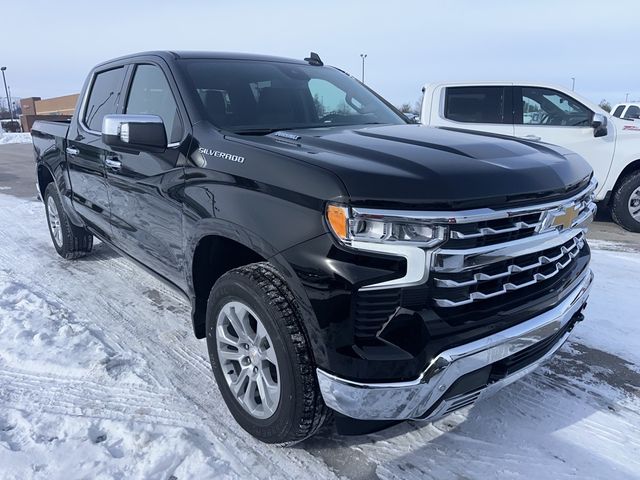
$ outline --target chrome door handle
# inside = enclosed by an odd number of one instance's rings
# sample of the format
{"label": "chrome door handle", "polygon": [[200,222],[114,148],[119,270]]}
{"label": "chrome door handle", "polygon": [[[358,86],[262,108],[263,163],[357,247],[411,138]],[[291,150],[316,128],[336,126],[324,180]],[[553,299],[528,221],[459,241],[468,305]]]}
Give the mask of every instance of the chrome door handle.
{"label": "chrome door handle", "polygon": [[79,155],[80,151],[76,148],[71,147],[67,147],[66,150],[67,155],[74,157],[75,156]]}
{"label": "chrome door handle", "polygon": [[121,169],[122,165],[120,161],[115,158],[111,158],[107,157],[105,160],[105,165],[112,170],[116,171]]}
{"label": "chrome door handle", "polygon": [[532,135],[527,135],[523,138],[534,141],[540,141],[541,139],[541,137],[540,136]]}

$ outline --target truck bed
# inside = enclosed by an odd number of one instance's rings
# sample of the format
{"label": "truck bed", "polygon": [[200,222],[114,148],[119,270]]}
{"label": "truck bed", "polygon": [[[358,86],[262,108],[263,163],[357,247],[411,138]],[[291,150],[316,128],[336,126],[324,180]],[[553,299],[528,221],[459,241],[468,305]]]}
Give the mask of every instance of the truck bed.
{"label": "truck bed", "polygon": [[46,137],[59,137],[66,140],[67,133],[70,125],[71,119],[67,119],[65,120],[54,121],[44,120],[37,120],[32,127],[32,136]]}

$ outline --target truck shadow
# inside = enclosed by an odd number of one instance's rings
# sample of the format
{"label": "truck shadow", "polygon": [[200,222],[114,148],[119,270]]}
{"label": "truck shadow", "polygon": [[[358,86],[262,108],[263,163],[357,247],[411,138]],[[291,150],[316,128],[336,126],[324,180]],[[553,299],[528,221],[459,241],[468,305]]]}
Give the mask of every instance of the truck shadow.
{"label": "truck shadow", "polygon": [[[350,437],[337,435],[331,425],[317,436],[304,442],[300,447],[321,458],[339,474],[352,478],[378,478],[378,474],[393,478],[483,478],[492,477],[557,478],[570,475],[579,478],[630,478],[640,470],[640,460],[633,460],[633,445],[639,442],[640,373],[631,364],[616,356],[578,344],[565,345],[553,360],[539,371],[519,381],[486,400],[434,423],[408,421],[374,434]],[[617,436],[627,439],[627,447],[619,443]]]}

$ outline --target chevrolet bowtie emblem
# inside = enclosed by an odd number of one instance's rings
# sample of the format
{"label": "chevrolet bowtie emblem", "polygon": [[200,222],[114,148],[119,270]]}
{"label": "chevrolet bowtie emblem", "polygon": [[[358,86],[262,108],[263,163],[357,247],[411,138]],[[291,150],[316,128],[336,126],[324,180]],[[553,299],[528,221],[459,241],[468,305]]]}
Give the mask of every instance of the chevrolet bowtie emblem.
{"label": "chevrolet bowtie emblem", "polygon": [[569,206],[567,207],[560,207],[556,209],[545,212],[541,223],[539,231],[542,232],[556,229],[561,230],[570,229],[578,215],[578,211],[576,206]]}
{"label": "chevrolet bowtie emblem", "polygon": [[551,227],[556,227],[561,226],[562,230],[571,228],[578,214],[577,210],[571,207],[570,208],[564,209],[564,211],[560,213],[555,215],[551,223]]}

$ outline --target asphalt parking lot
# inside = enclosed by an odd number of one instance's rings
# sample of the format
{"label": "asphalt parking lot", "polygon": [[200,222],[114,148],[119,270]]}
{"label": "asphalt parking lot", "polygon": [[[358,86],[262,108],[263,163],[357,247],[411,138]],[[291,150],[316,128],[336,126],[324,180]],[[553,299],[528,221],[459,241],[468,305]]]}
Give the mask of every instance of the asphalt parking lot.
{"label": "asphalt parking lot", "polygon": [[[33,154],[31,144],[9,144],[0,146],[0,193],[9,194],[21,198],[28,198],[35,197],[35,174]],[[600,207],[596,220],[590,228],[588,237],[593,240],[613,242],[626,250],[640,251],[640,234],[635,234],[624,230],[613,222],[608,211],[604,208]]]}

